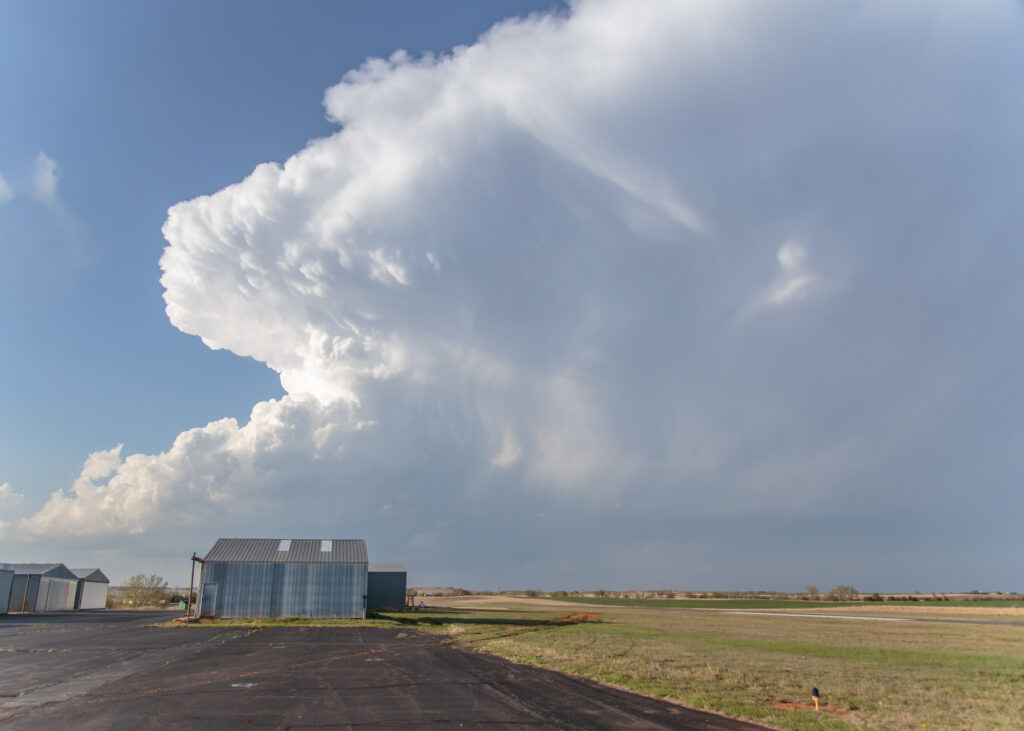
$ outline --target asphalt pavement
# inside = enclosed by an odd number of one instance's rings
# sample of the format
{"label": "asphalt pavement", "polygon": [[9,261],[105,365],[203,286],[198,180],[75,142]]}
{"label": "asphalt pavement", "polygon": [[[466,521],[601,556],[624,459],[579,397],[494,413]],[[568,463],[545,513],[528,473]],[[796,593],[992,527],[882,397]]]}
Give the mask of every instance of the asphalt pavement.
{"label": "asphalt pavement", "polygon": [[440,728],[691,729],[742,731],[760,727],[487,655],[459,650],[436,636],[412,631],[366,627],[279,627],[258,629],[201,627],[164,629],[145,626],[172,617],[175,613],[110,611],[0,616],[0,725],[13,729],[72,727],[77,729],[160,728],[216,729],[253,726],[284,729],[313,728]]}

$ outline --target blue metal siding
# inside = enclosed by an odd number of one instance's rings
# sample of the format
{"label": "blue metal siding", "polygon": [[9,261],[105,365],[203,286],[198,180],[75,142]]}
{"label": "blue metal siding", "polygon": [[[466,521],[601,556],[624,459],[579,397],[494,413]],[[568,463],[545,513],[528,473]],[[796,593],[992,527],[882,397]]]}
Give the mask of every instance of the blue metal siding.
{"label": "blue metal siding", "polygon": [[406,591],[407,577],[406,572],[381,572],[373,571],[368,573],[368,596],[367,605],[368,609],[403,609],[406,604]]}
{"label": "blue metal siding", "polygon": [[0,570],[0,614],[4,614],[8,612],[8,606],[12,589],[14,577],[14,571]]}
{"label": "blue metal siding", "polygon": [[[217,584],[213,616],[226,618],[306,616],[364,618],[364,596],[367,592],[367,565],[358,563],[238,563],[206,562],[202,578],[203,584]],[[209,614],[211,607],[201,607],[202,614]]]}

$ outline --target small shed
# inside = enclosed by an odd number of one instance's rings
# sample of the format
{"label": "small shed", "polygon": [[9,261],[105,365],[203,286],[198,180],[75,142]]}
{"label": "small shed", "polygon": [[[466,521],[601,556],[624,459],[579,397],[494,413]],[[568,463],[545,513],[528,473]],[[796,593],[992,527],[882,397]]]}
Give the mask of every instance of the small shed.
{"label": "small shed", "polygon": [[314,617],[366,618],[368,552],[363,539],[283,539],[221,538],[204,557],[197,603],[198,616],[232,618],[301,616]]}
{"label": "small shed", "polygon": [[75,598],[75,609],[105,609],[109,583],[108,577],[98,568],[74,568],[70,570],[76,575],[78,580]]}
{"label": "small shed", "polygon": [[13,570],[0,568],[0,614],[6,614],[8,611],[8,607],[13,580],[15,574]]}
{"label": "small shed", "polygon": [[404,609],[406,605],[407,572],[403,565],[399,563],[370,563],[368,569],[368,593],[367,605],[369,609]]}
{"label": "small shed", "polygon": [[13,569],[14,575],[8,605],[9,612],[48,612],[73,610],[75,606],[75,596],[77,588],[77,577],[63,564],[27,563],[23,564],[2,564],[0,568]]}

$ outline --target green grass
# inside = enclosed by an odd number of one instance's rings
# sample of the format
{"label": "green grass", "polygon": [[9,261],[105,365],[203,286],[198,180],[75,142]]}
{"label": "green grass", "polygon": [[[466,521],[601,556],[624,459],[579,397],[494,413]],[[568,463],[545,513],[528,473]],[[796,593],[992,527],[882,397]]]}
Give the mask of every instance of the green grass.
{"label": "green grass", "polygon": [[[571,672],[698,707],[790,729],[827,728],[911,728],[932,727],[995,729],[1021,728],[1024,717],[1024,628],[976,625],[839,621],[800,618],[627,609],[602,611],[597,622],[555,627],[544,633],[515,634],[475,644],[480,649],[522,661]],[[776,705],[810,704],[810,688],[821,688],[825,712],[781,709]]]}
{"label": "green grass", "polygon": [[884,604],[893,604],[905,606],[912,606],[920,604],[935,606],[952,606],[986,608],[1024,608],[1024,600],[1018,599],[974,599],[946,600],[923,599],[916,601],[908,601],[884,602]]}
{"label": "green grass", "polygon": [[853,606],[861,606],[861,602],[845,602],[755,599],[637,599],[601,597],[550,597],[559,601],[605,606],[637,606],[718,609],[802,609]]}
{"label": "green grass", "polygon": [[637,606],[720,609],[798,609],[860,607],[883,608],[888,606],[911,607],[961,607],[998,608],[1024,608],[1024,601],[1018,599],[978,600],[953,600],[923,599],[915,601],[885,601],[881,602],[863,601],[849,602],[794,600],[746,599],[642,599],[599,597],[568,597],[544,597],[559,601],[605,606]]}

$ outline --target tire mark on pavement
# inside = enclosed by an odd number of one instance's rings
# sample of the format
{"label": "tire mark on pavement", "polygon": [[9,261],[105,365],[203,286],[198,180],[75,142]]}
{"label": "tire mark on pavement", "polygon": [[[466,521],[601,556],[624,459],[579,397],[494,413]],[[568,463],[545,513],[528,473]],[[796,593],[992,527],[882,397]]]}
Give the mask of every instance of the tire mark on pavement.
{"label": "tire mark on pavement", "polygon": [[22,693],[15,697],[0,699],[0,721],[9,720],[27,709],[48,703],[64,701],[80,696],[109,683],[158,665],[168,663],[198,653],[205,645],[218,641],[224,641],[238,637],[238,632],[222,633],[183,645],[167,648],[147,650],[132,658],[112,664],[94,672],[79,675],[63,682],[41,686]]}

